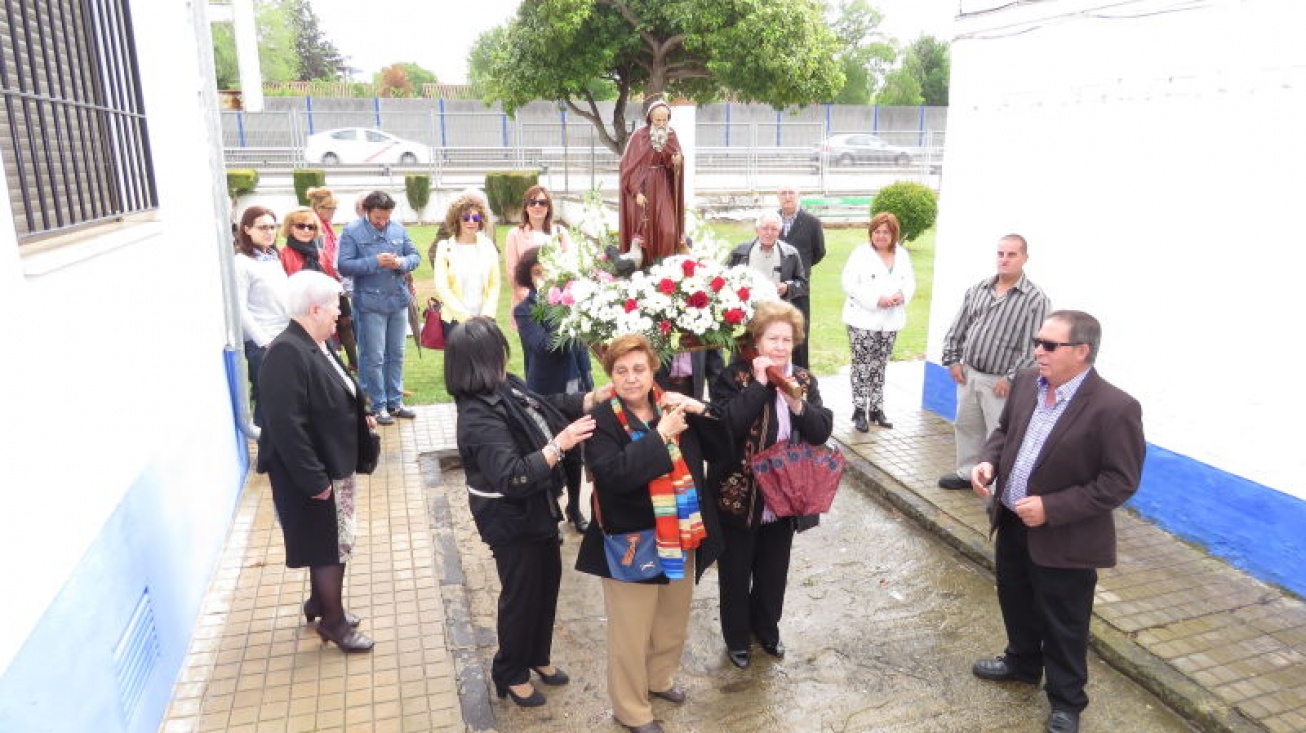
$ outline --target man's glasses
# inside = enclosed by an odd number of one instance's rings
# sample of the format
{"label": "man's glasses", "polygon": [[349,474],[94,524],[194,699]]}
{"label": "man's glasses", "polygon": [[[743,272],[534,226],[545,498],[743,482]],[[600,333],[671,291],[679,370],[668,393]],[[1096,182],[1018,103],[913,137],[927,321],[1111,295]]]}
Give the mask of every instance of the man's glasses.
{"label": "man's glasses", "polygon": [[292,225],[294,229],[303,231],[304,230],[310,231],[314,231],[318,228],[316,224],[303,222],[299,222]]}
{"label": "man's glasses", "polygon": [[532,199],[527,202],[527,206],[533,207],[542,206],[547,207],[550,203],[548,199]]}
{"label": "man's glasses", "polygon": [[1086,342],[1061,342],[1043,339],[1035,338],[1031,340],[1035,348],[1040,348],[1049,353],[1055,351],[1060,347],[1065,346],[1075,346],[1082,345]]}
{"label": "man's glasses", "polygon": [[474,222],[479,223],[483,221],[482,215],[478,214],[466,214],[462,216],[462,222]]}

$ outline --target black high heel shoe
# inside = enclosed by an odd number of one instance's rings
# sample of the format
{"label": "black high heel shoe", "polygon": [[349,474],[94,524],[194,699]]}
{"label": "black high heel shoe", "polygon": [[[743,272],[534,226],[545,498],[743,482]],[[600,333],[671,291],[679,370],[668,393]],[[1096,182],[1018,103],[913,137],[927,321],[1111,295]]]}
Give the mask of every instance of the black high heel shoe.
{"label": "black high heel shoe", "polygon": [[501,685],[496,682],[495,687],[497,696],[501,699],[508,697],[516,704],[521,707],[536,707],[545,705],[547,700],[539,691],[533,687],[530,695],[526,696],[520,696],[511,689],[511,686]]}
{"label": "black high heel shoe", "polygon": [[[317,620],[321,615],[321,611],[318,605],[314,603],[314,599],[310,598],[303,603],[303,611],[307,622],[311,623]],[[344,614],[345,622],[352,628],[357,628],[361,623],[361,618],[353,614],[346,611]]]}
{"label": "black high heel shoe", "polygon": [[869,431],[869,427],[865,410],[861,408],[855,408],[852,418],[852,423],[855,430],[865,433]]}
{"label": "black high heel shoe", "polygon": [[320,623],[315,629],[325,645],[328,642],[334,642],[344,653],[356,653],[369,652],[373,649],[374,643],[371,639],[346,624],[336,628],[332,628]]}
{"label": "black high heel shoe", "polygon": [[573,526],[579,534],[584,534],[588,527],[588,522],[578,508],[574,510],[569,507],[566,511],[566,518]]}
{"label": "black high heel shoe", "polygon": [[888,419],[882,411],[877,409],[870,412],[869,417],[870,421],[883,428],[892,429],[894,424],[888,420]]}
{"label": "black high heel shoe", "polygon": [[552,686],[560,686],[568,684],[570,680],[569,676],[560,668],[555,665],[553,674],[546,674],[540,667],[533,667],[531,668],[539,677],[543,683]]}

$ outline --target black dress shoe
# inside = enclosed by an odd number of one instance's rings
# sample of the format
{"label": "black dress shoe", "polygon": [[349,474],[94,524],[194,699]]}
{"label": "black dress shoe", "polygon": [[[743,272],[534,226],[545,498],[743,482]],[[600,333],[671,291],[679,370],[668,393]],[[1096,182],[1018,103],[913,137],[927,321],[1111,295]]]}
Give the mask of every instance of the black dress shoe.
{"label": "black dress shoe", "polygon": [[574,528],[579,534],[584,534],[588,527],[588,522],[578,508],[575,512],[569,508],[566,511],[566,519]]}
{"label": "black dress shoe", "polygon": [[888,429],[893,429],[893,424],[887,418],[881,410],[874,410],[870,412],[869,420],[880,427]]}
{"label": "black dress shoe", "polygon": [[1079,729],[1079,713],[1066,710],[1053,710],[1048,720],[1047,729],[1047,733],[1076,733]]}
{"label": "black dress shoe", "polygon": [[782,641],[777,640],[774,644],[761,643],[761,647],[766,653],[774,657],[781,659],[785,657],[786,650]]}
{"label": "black dress shoe", "polygon": [[566,672],[555,666],[553,674],[547,674],[538,667],[532,667],[532,669],[540,678],[543,683],[552,686],[560,686],[568,684],[570,679]]}
{"label": "black dress shoe", "polygon": [[955,473],[942,476],[938,482],[938,487],[949,490],[966,490],[972,488],[971,482],[958,476]]}
{"label": "black dress shoe", "polygon": [[855,408],[852,418],[853,427],[858,431],[864,433],[869,431],[869,426],[866,413],[862,408]]}
{"label": "black dress shoe", "polygon": [[545,705],[547,700],[539,691],[533,687],[531,693],[526,696],[521,696],[512,690],[511,686],[495,684],[496,692],[500,699],[507,697],[520,707],[536,707]]}
{"label": "black dress shoe", "polygon": [[1016,671],[1003,656],[992,659],[982,659],[975,662],[972,669],[973,674],[982,679],[993,681],[1012,681],[1033,684],[1037,684],[1041,678],[1041,673],[1023,674]]}
{"label": "black dress shoe", "polygon": [[[317,620],[321,613],[319,605],[311,598],[304,602],[303,609],[307,622],[311,623]],[[348,626],[356,628],[361,624],[361,618],[347,611],[343,615]]]}
{"label": "black dress shoe", "polygon": [[665,733],[661,725],[657,720],[654,720],[642,725],[634,726],[627,725],[618,721],[622,726],[632,733]]}
{"label": "black dress shoe", "polygon": [[374,643],[371,639],[347,625],[343,624],[333,628],[319,622],[316,630],[324,645],[328,642],[334,642],[344,653],[364,653],[369,652],[373,649]]}
{"label": "black dress shoe", "polygon": [[738,668],[743,669],[748,667],[750,662],[750,651],[746,650],[728,650],[728,657],[732,664]]}
{"label": "black dress shoe", "polygon": [[657,697],[675,704],[683,704],[687,698],[685,691],[677,686],[664,691],[650,691],[650,695]]}

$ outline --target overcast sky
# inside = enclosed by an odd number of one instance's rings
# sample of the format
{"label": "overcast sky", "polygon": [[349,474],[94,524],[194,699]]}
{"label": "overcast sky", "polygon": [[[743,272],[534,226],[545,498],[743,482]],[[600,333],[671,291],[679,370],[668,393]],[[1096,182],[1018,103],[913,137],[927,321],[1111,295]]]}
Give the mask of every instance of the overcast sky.
{"label": "overcast sky", "polygon": [[[466,82],[466,57],[473,43],[483,31],[505,22],[516,12],[521,0],[473,0],[453,11],[451,0],[310,0],[325,33],[354,67],[362,69],[368,79],[381,68],[396,62],[413,62],[434,72],[441,82],[453,83]],[[925,33],[947,41],[952,19],[957,9],[957,0],[871,0],[871,4],[885,15],[882,31],[906,43]]]}

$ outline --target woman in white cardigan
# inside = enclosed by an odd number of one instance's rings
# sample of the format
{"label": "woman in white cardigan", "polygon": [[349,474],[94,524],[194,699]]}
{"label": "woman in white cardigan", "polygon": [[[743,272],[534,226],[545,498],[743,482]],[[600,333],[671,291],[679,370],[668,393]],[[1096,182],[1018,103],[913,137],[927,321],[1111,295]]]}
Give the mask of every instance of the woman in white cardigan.
{"label": "woman in white cardigan", "polygon": [[899,245],[900,225],[893,213],[883,212],[873,217],[868,227],[869,239],[867,246],[854,248],[843,270],[841,281],[846,296],[842,319],[847,326],[852,353],[851,382],[854,408],[852,419],[855,430],[867,432],[871,421],[883,428],[893,428],[883,411],[883,390],[886,370],[898,333],[906,324],[906,306],[914,295],[916,284],[909,255],[905,247]]}
{"label": "woman in white cardigan", "polygon": [[499,254],[496,246],[484,231],[490,225],[489,213],[479,198],[464,194],[450,205],[446,218],[447,230],[456,234],[438,243],[433,260],[433,266],[436,296],[442,303],[441,316],[447,334],[455,324],[480,315],[496,318],[500,287]]}

